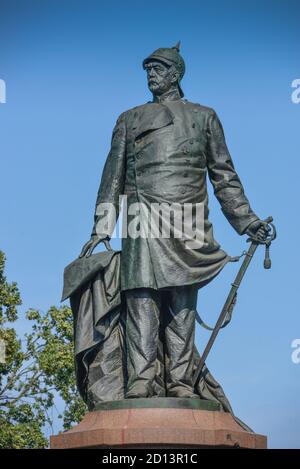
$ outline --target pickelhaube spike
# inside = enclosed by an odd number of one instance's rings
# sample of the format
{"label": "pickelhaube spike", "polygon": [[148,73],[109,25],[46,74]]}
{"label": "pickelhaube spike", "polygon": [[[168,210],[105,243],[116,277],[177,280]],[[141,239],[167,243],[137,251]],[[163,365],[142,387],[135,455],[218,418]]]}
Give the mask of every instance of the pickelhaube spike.
{"label": "pickelhaube spike", "polygon": [[180,49],[181,41],[178,41],[176,45],[173,47],[172,48],[177,50],[179,53]]}

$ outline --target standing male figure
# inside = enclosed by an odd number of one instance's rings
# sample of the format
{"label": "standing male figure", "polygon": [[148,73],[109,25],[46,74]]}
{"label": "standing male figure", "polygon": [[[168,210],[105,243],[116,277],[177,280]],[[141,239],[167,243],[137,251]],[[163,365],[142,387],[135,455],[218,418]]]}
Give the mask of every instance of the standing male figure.
{"label": "standing male figure", "polygon": [[[113,132],[111,148],[104,168],[96,204],[95,221],[91,239],[84,245],[80,256],[90,255],[98,243],[110,240],[114,227],[114,212],[118,215],[119,199],[121,195],[127,195],[128,223],[134,214],[129,208],[138,203],[149,209],[157,204],[202,207],[203,220],[201,244],[188,248],[188,236],[176,237],[175,214],[170,219],[170,237],[128,236],[122,239],[121,272],[121,289],[125,295],[127,308],[126,333],[128,379],[126,397],[150,397],[155,394],[156,359],[158,351],[159,327],[163,322],[163,343],[169,360],[165,378],[165,395],[173,397],[200,397],[193,392],[193,355],[195,324],[195,314],[198,290],[214,278],[230,258],[214,239],[212,226],[208,219],[208,199],[206,181],[208,175],[225,216],[237,232],[264,239],[267,233],[267,226],[251,209],[227,148],[221,123],[213,109],[184,100],[180,83],[185,71],[185,65],[178,46],[158,49],[144,60],[143,66],[147,73],[148,85],[154,100],[120,114]],[[191,218],[193,230],[197,230],[197,217],[193,211]],[[164,223],[164,216],[160,213],[158,219]],[[103,220],[108,218],[112,220],[105,226]]]}

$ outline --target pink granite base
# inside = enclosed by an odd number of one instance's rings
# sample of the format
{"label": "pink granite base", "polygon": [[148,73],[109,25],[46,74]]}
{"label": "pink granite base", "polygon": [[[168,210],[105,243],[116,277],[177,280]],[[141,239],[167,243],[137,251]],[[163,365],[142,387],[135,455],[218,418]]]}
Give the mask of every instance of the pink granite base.
{"label": "pink granite base", "polygon": [[245,431],[233,418],[229,413],[218,411],[210,411],[194,409],[174,408],[136,408],[132,409],[100,410],[87,413],[80,423],[68,431],[51,437],[50,444],[51,449],[92,448],[204,448],[239,448],[262,449],[267,447],[267,437]]}

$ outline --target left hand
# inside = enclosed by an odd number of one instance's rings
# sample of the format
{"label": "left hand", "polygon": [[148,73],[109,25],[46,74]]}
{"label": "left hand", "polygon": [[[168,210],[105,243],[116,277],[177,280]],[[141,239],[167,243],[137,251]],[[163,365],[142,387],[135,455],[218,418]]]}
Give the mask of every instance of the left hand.
{"label": "left hand", "polygon": [[92,235],[90,240],[84,244],[84,245],[79,256],[79,258],[86,256],[86,257],[90,257],[93,251],[100,242],[104,243],[107,250],[112,250],[110,245],[109,242],[110,238],[105,234],[95,234],[93,235]]}
{"label": "left hand", "polygon": [[271,229],[265,221],[261,220],[256,220],[250,224],[247,230],[246,229],[246,234],[251,238],[255,237],[256,238],[261,241],[265,241]]}

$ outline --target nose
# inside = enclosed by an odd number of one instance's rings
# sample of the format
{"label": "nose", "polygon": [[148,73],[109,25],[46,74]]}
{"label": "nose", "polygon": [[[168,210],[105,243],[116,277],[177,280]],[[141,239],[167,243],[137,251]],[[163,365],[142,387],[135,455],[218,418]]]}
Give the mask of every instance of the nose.
{"label": "nose", "polygon": [[151,78],[155,76],[154,69],[155,68],[150,67],[152,68],[148,68],[148,74],[149,78]]}

